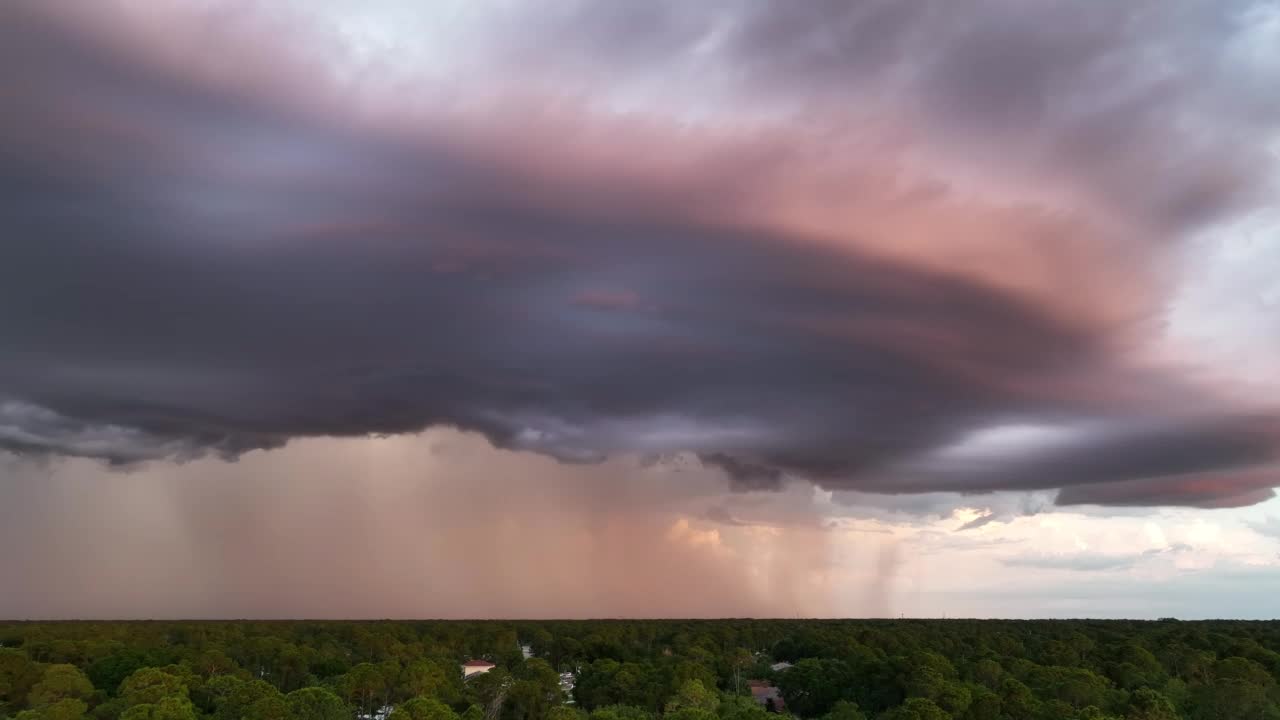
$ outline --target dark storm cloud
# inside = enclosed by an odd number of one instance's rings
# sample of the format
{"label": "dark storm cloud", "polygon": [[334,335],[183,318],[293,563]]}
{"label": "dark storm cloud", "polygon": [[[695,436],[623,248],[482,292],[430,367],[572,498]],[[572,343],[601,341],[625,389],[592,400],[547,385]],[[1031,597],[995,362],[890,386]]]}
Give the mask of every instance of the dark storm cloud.
{"label": "dark storm cloud", "polygon": [[1055,502],[1060,506],[1079,505],[1130,506],[1168,505],[1182,505],[1209,508],[1227,508],[1248,506],[1274,498],[1280,468],[1275,465],[1261,469],[1240,472],[1196,473],[1155,478],[1142,478],[1105,483],[1092,483],[1063,488]]}
{"label": "dark storm cloud", "polygon": [[1263,465],[1275,458],[1275,432],[1266,427],[1267,418],[1246,417],[1234,418],[1215,417],[1207,421],[1176,422],[1136,420],[1061,431],[1059,435],[1039,441],[1028,439],[1022,447],[975,448],[967,453],[964,445],[904,464],[894,482],[906,489],[913,475],[932,490],[952,482],[967,490],[1042,489],[1088,482],[1114,483],[1146,475],[1172,476]]}
{"label": "dark storm cloud", "polygon": [[979,516],[957,528],[957,532],[978,529],[998,520],[999,516],[994,513],[988,513]]}
{"label": "dark storm cloud", "polygon": [[732,487],[743,491],[758,490],[775,490],[780,488],[783,481],[783,472],[776,467],[745,462],[733,456],[723,453],[711,453],[700,456],[701,463],[723,470],[730,480]]}
{"label": "dark storm cloud", "polygon": [[[444,424],[484,433],[498,446],[534,450],[568,461],[597,461],[613,453],[693,452],[726,472],[740,489],[775,489],[789,472],[830,487],[887,493],[1062,488],[1061,503],[1213,505],[1262,498],[1274,480],[1232,481],[1232,474],[1271,463],[1277,450],[1274,416],[1245,414],[1162,372],[1132,369],[1120,355],[1115,331],[977,276],[945,271],[855,245],[831,246],[781,223],[737,219],[730,211],[788,177],[792,150],[769,135],[706,139],[686,133],[628,134],[626,122],[543,114],[489,116],[475,129],[432,118],[353,110],[287,63],[229,79],[105,41],[71,13],[20,2],[0,9],[0,73],[7,112],[0,122],[3,249],[0,259],[0,445],[11,450],[87,456],[122,463],[277,447],[295,437],[404,433]],[[724,53],[762,32],[760,75],[811,66],[802,34],[766,30],[831,20],[832,31],[871,22],[880,46],[846,49],[867,66],[889,63],[922,27],[910,11],[870,5],[860,21],[798,5],[765,5],[761,15],[738,20]],[[1065,443],[952,462],[946,451],[981,429],[1029,422],[1091,427]],[[1028,84],[1064,82],[1046,66],[1017,69],[988,89],[980,71],[938,117],[959,116],[964,99],[1029,123]],[[648,29],[620,62],[635,62],[646,50],[699,37],[696,11],[673,33],[653,8],[640,13]],[[1025,228],[1070,240],[1089,229],[1089,218],[1058,218],[1033,210],[1000,226],[1014,241]],[[1101,19],[1062,49],[1055,68],[1113,41]],[[1144,206],[1181,207],[1185,176],[1145,186]],[[1188,485],[1178,478],[1215,471],[1227,473],[1224,483]],[[1197,219],[1228,204],[1209,192]],[[996,60],[955,56],[979,70]],[[1163,227],[1186,218],[1158,212]],[[925,215],[935,200],[913,195]],[[1196,418],[1166,420],[1190,407]],[[1223,197],[1238,195],[1232,174]]]}
{"label": "dark storm cloud", "polygon": [[991,502],[996,496],[988,497],[983,504],[988,506],[983,514],[957,528],[956,532],[978,529],[994,522],[1009,522],[1018,517],[1031,517],[1051,509],[1052,502],[1041,494],[1030,493],[1008,496],[998,499],[1004,502]]}

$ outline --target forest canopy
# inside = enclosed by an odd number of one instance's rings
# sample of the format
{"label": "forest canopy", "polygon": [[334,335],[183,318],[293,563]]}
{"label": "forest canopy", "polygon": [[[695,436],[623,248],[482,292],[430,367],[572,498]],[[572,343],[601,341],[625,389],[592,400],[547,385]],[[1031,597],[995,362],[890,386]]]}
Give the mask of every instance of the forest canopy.
{"label": "forest canopy", "polygon": [[[74,622],[0,624],[0,718],[19,720],[360,720],[767,720],[770,713],[807,720],[1280,720],[1280,622],[1170,621],[744,620],[694,621]],[[462,662],[484,660],[494,666],[464,679]]]}

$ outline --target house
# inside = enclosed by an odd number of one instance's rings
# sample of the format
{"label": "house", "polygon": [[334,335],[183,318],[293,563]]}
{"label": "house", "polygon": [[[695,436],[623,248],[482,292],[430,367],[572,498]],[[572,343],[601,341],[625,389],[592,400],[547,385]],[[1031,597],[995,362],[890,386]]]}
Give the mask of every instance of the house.
{"label": "house", "polygon": [[782,712],[785,707],[784,701],[777,687],[768,681],[760,680],[750,680],[747,685],[754,701],[761,705],[771,712]]}
{"label": "house", "polygon": [[495,664],[484,660],[473,659],[469,660],[462,664],[461,668],[465,679],[479,674],[483,674],[497,666]]}
{"label": "house", "polygon": [[770,667],[773,672],[781,672],[794,666],[791,663],[783,661],[772,664]]}
{"label": "house", "polygon": [[360,720],[387,720],[395,708],[390,705],[385,705],[374,710],[367,714],[357,712],[356,717]]}
{"label": "house", "polygon": [[560,688],[566,699],[565,702],[571,704],[574,702],[572,693],[575,686],[575,676],[573,672],[562,672],[559,676],[559,682]]}

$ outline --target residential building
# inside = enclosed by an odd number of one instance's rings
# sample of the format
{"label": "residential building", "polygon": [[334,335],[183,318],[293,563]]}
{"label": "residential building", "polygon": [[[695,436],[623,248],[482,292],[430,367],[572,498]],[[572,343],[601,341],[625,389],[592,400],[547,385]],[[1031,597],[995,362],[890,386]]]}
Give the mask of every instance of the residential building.
{"label": "residential building", "polygon": [[748,687],[752,697],[756,702],[772,712],[782,712],[785,707],[784,701],[777,687],[768,681],[760,680],[752,680],[748,682]]}
{"label": "residential building", "polygon": [[495,664],[484,660],[474,659],[469,660],[462,664],[462,671],[465,679],[476,675],[485,673],[494,668]]}

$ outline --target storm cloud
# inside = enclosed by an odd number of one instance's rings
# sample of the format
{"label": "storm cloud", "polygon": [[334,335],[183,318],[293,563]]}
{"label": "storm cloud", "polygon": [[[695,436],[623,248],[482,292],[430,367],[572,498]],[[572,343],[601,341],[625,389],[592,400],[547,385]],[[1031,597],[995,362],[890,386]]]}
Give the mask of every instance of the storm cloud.
{"label": "storm cloud", "polygon": [[[1246,397],[1152,351],[1171,292],[1170,254],[1199,228],[1266,205],[1272,168],[1256,149],[1275,136],[1278,104],[1258,90],[1280,72],[1251,49],[1251,4],[1145,3],[1087,9],[1059,1],[1011,12],[1000,2],[933,3],[830,3],[549,5],[499,24],[466,79],[359,62],[359,49],[323,21],[226,2],[143,11],[16,1],[0,8],[0,235],[0,447],[22,454],[80,456],[124,466],[278,448],[297,438],[393,435],[443,425],[481,433],[497,446],[581,463],[623,455],[693,453],[747,490],[776,489],[789,479],[878,494],[1060,489],[1059,504],[1238,506],[1269,498],[1280,481],[1280,402]],[[534,27],[522,42],[506,41],[509,27]]]}

